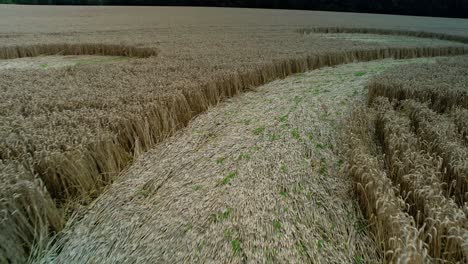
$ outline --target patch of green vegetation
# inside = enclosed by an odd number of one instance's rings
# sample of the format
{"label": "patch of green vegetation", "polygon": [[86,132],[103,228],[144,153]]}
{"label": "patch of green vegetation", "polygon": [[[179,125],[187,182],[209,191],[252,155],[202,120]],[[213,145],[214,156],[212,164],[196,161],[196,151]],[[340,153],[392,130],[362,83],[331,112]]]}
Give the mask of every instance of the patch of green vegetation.
{"label": "patch of green vegetation", "polygon": [[278,220],[274,220],[272,224],[273,224],[273,227],[275,231],[276,232],[280,233],[281,231],[281,222]]}
{"label": "patch of green vegetation", "polygon": [[226,228],[224,232],[224,236],[227,240],[231,240],[232,238],[233,233],[231,229],[227,228],[227,230]]}
{"label": "patch of green vegetation", "polygon": [[295,95],[294,100],[295,105],[298,105],[303,99],[304,98],[300,96],[296,96]]}
{"label": "patch of green vegetation", "polygon": [[40,64],[40,67],[44,69],[46,69],[50,66],[46,63],[42,63],[44,64]]}
{"label": "patch of green vegetation", "polygon": [[201,240],[201,241],[197,243],[196,248],[196,255],[199,256],[201,252],[201,251],[204,247],[206,243],[206,241],[205,240]]}
{"label": "patch of green vegetation", "polygon": [[355,89],[353,92],[353,96],[358,96],[359,94],[358,90]]}
{"label": "patch of green vegetation", "polygon": [[314,136],[313,132],[309,131],[307,134],[307,138],[311,141],[314,141]]}
{"label": "patch of green vegetation", "polygon": [[329,92],[329,90],[325,89],[323,90],[319,88],[315,88],[315,89],[308,91],[312,94],[310,95],[317,95],[327,92]]}
{"label": "patch of green vegetation", "polygon": [[326,176],[327,174],[328,176],[328,168],[326,162],[322,161],[320,165],[319,171],[320,175]]}
{"label": "patch of green vegetation", "polygon": [[322,240],[318,240],[317,243],[318,250],[321,251],[324,246],[324,241]]}
{"label": "patch of green vegetation", "polygon": [[250,160],[251,158],[251,156],[249,154],[241,153],[238,158],[238,160]]}
{"label": "patch of green vegetation", "polygon": [[323,149],[324,149],[324,147],[321,143],[317,143],[316,146],[316,148],[320,150]]}
{"label": "patch of green vegetation", "polygon": [[354,75],[354,76],[359,77],[361,77],[365,75],[367,73],[364,71],[357,71],[359,72],[355,72]]}
{"label": "patch of green vegetation", "polygon": [[216,161],[217,164],[220,165],[224,164],[225,158],[226,157],[220,157],[222,158],[218,158]]}
{"label": "patch of green vegetation", "polygon": [[358,255],[359,256],[355,256],[354,259],[354,263],[356,264],[360,264],[364,263],[364,261],[363,257]]}
{"label": "patch of green vegetation", "polygon": [[284,115],[280,117],[279,116],[279,120],[280,122],[284,122],[288,120],[288,114],[287,114],[285,115]]}
{"label": "patch of green vegetation", "polygon": [[307,91],[313,95],[317,94],[318,89],[313,87],[314,86],[310,87],[311,88]]}
{"label": "patch of green vegetation", "polygon": [[299,241],[297,242],[296,243],[296,249],[300,254],[305,256],[306,254],[307,256],[307,248],[303,241]]}
{"label": "patch of green vegetation", "polygon": [[197,191],[201,189],[201,186],[200,185],[196,185],[192,187],[193,191]]}
{"label": "patch of green vegetation", "polygon": [[148,197],[150,193],[149,191],[145,189],[142,189],[138,191],[137,192],[136,194],[145,198],[146,198]]}
{"label": "patch of green vegetation", "polygon": [[189,223],[185,225],[185,232],[187,232],[193,228],[193,225],[190,223]]}
{"label": "patch of green vegetation", "polygon": [[357,231],[357,232],[361,234],[364,233],[367,228],[367,224],[365,220],[360,218],[358,218],[355,222],[354,224]]}
{"label": "patch of green vegetation", "polygon": [[259,128],[254,129],[253,133],[256,135],[260,135],[261,134],[265,131],[265,127],[263,126],[261,127],[257,127]]}
{"label": "patch of green vegetation", "polygon": [[224,113],[226,117],[227,116],[230,117],[228,116],[232,116],[237,113],[234,111],[228,111]]}
{"label": "patch of green vegetation", "polygon": [[293,129],[291,132],[291,134],[295,139],[300,141],[301,139],[298,129]]}
{"label": "patch of green vegetation", "polygon": [[215,133],[208,130],[207,130],[205,134],[204,135],[210,138],[215,138],[216,136],[216,134]]}
{"label": "patch of green vegetation", "polygon": [[308,76],[306,74],[302,73],[299,73],[293,76],[298,80],[301,80],[302,83],[302,80],[307,78]]}
{"label": "patch of green vegetation", "polygon": [[279,194],[284,197],[288,197],[288,193],[287,190],[282,190],[282,192],[281,190]]}
{"label": "patch of green vegetation", "polygon": [[275,263],[279,262],[277,260],[277,251],[274,247],[273,249],[267,249],[265,252],[265,256],[268,264],[269,263]]}
{"label": "patch of green vegetation", "polygon": [[293,111],[296,110],[300,103],[302,102],[303,98],[304,97],[299,96],[295,96],[293,100],[294,104],[292,107],[293,108],[289,111]]}
{"label": "patch of green vegetation", "polygon": [[317,208],[318,207],[323,207],[323,205],[322,201],[316,201]]}
{"label": "patch of green vegetation", "polygon": [[222,185],[225,185],[229,183],[237,174],[237,172],[230,172],[226,177],[225,176],[221,182]]}
{"label": "patch of green vegetation", "polygon": [[259,150],[260,148],[261,147],[254,145],[256,146],[252,146],[251,148],[253,152],[254,150],[254,152]]}
{"label": "patch of green vegetation", "polygon": [[293,191],[293,192],[299,194],[303,193],[305,189],[303,185],[304,184],[298,183],[294,186]]}
{"label": "patch of green vegetation", "polygon": [[289,170],[287,170],[287,166],[285,165],[281,165],[280,167],[280,171],[284,173],[285,173]]}
{"label": "patch of green vegetation", "polygon": [[228,208],[224,210],[215,214],[212,214],[211,217],[212,222],[216,223],[225,220],[229,217],[232,212],[232,209],[230,208]]}
{"label": "patch of green vegetation", "polygon": [[352,211],[347,211],[347,216],[346,214],[348,221],[354,221],[354,215]]}
{"label": "patch of green vegetation", "polygon": [[328,116],[329,118],[330,113],[328,112],[322,112],[320,115],[320,119],[327,121],[329,121],[325,119],[327,119]]}
{"label": "patch of green vegetation", "polygon": [[231,241],[231,245],[233,252],[236,256],[238,254],[242,251],[241,242],[241,241],[237,239],[235,239]]}
{"label": "patch of green vegetation", "polygon": [[269,135],[269,139],[270,141],[274,141],[280,139],[280,136],[274,133]]}
{"label": "patch of green vegetation", "polygon": [[337,162],[337,166],[340,167],[343,165],[344,161],[341,159],[340,158]]}

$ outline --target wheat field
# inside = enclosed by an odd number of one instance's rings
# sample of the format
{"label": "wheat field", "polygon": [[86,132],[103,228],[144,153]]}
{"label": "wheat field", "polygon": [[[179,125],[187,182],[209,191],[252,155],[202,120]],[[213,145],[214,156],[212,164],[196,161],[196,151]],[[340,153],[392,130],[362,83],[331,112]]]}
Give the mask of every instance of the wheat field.
{"label": "wheat field", "polygon": [[[167,140],[194,118],[229,98],[277,79],[329,66],[389,58],[400,59],[462,55],[467,53],[468,25],[464,20],[408,17],[345,13],[201,8],[75,7],[4,6],[0,7],[0,60],[8,66],[0,69],[0,126],[1,210],[0,253],[0,261],[23,262],[39,258],[68,221],[97,198],[144,153]],[[370,82],[368,105],[381,96],[400,100],[413,99],[425,102],[429,96],[432,100],[427,109],[415,103],[406,103],[401,107],[411,118],[407,126],[415,128],[416,136],[433,143],[420,143],[429,156],[420,156],[421,160],[437,155],[442,160],[434,166],[443,171],[441,189],[454,204],[444,212],[454,217],[449,224],[431,223],[434,230],[459,228],[461,219],[456,218],[466,200],[466,79],[461,78],[454,82],[452,76],[464,76],[465,60],[448,60],[442,64],[431,64],[418,70],[421,81],[414,78],[412,69],[399,68]],[[434,231],[422,232],[414,226],[437,212],[430,211],[415,219],[400,210],[404,204],[398,192],[383,191],[390,181],[383,179],[374,194],[379,201],[379,193],[388,192],[389,209],[377,217],[382,225],[397,226],[400,220],[387,222],[387,214],[398,215],[404,224],[387,234],[378,234],[386,248],[403,250],[389,255],[389,260],[403,257],[421,259],[427,257],[460,260],[462,244],[456,239],[445,241],[445,235],[436,236],[446,248],[428,241]],[[385,145],[385,139],[403,131],[387,131],[385,125],[393,119],[384,113],[375,113],[383,148],[390,153],[395,147]],[[56,56],[98,56],[111,59],[85,60],[81,63],[49,67]],[[439,86],[424,82],[435,71],[443,73],[439,83],[450,82],[450,87],[445,94],[437,93]],[[368,40],[326,37],[330,34],[373,34]],[[431,123],[451,122],[446,128],[448,137],[441,140],[439,130],[433,128]],[[38,67],[8,67],[10,61],[24,60],[33,61]],[[373,159],[371,153],[348,162],[359,164]],[[362,179],[361,170],[352,171],[352,179],[374,182],[370,178]],[[373,207],[365,204],[365,215],[374,219]],[[462,237],[463,231],[454,231],[453,237]],[[374,172],[376,177],[383,173],[376,167]],[[432,111],[445,113],[442,118]],[[381,35],[389,36],[388,41],[382,40]],[[448,249],[457,253],[444,255]],[[380,166],[377,159],[370,163]],[[406,76],[402,80],[393,76]],[[393,241],[395,235],[401,240]]]}
{"label": "wheat field", "polygon": [[[369,216],[382,214],[383,219],[376,218],[377,228],[375,232],[384,233],[388,230],[393,230],[382,238],[392,252],[398,252],[420,262],[434,261],[438,262],[465,263],[468,259],[468,223],[467,219],[468,151],[464,129],[466,120],[466,101],[468,94],[466,56],[455,59],[445,59],[429,64],[411,64],[391,69],[369,82],[367,99],[369,107],[359,105],[350,119],[345,137],[351,174],[357,179],[358,186],[358,192],[367,197],[375,197],[371,200],[361,200],[362,205],[372,212]],[[383,186],[390,190],[390,195],[380,191]],[[384,212],[379,212],[379,204],[387,208]],[[388,221],[388,218],[399,219],[395,221]]]}
{"label": "wheat field", "polygon": [[64,263],[87,262],[113,263],[118,262],[201,262],[240,263],[244,262],[303,263],[378,263],[390,254],[390,248],[381,248],[378,243],[381,239],[371,232],[372,222],[367,220],[361,212],[353,190],[353,183],[346,172],[338,129],[346,119],[353,105],[362,102],[366,82],[386,69],[410,62],[433,62],[433,59],[424,58],[415,60],[385,60],[366,63],[355,63],[333,67],[327,67],[273,82],[227,100],[197,117],[189,125],[141,156],[82,216],[72,221],[58,241],[47,253],[42,262]]}

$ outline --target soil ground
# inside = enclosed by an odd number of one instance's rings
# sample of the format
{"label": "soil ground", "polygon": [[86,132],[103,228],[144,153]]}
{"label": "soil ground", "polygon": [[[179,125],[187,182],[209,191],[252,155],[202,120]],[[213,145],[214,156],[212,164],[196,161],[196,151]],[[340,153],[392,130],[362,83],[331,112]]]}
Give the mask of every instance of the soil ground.
{"label": "soil ground", "polygon": [[351,181],[343,170],[337,131],[353,104],[364,100],[364,85],[370,78],[395,65],[413,62],[429,62],[435,59],[418,59],[401,61],[389,60],[344,65],[300,74],[268,84],[219,104],[193,120],[189,126],[143,155],[87,209],[76,216],[66,229],[56,245],[44,260],[63,263],[192,262],[217,263],[221,262],[358,263],[379,263],[380,253],[356,204]]}

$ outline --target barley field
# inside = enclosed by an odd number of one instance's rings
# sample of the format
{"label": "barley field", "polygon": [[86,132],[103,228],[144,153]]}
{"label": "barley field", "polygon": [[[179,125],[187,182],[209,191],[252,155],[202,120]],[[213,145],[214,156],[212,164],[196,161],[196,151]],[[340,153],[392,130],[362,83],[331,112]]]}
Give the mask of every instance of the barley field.
{"label": "barley field", "polygon": [[[110,262],[138,261],[215,262],[285,261],[291,257],[298,262],[399,262],[436,260],[462,263],[466,259],[467,125],[467,59],[463,55],[468,53],[468,21],[455,19],[305,11],[205,8],[139,7],[54,7],[0,5],[0,212],[0,263],[42,262],[75,263],[104,261],[105,254],[111,254]],[[309,71],[319,72],[303,78],[312,83],[328,77],[331,87],[315,90],[293,84],[269,87],[269,82]],[[262,154],[251,164],[252,153],[243,153],[257,145]],[[284,106],[299,116],[285,123]],[[329,122],[317,121],[311,116],[335,115]],[[150,225],[141,225],[135,230],[128,228],[146,217]],[[322,236],[334,229],[342,230],[333,239]],[[328,215],[316,208],[334,208],[336,215]],[[239,98],[228,102],[229,115],[220,104],[232,97]],[[258,108],[239,110],[246,100]],[[248,114],[259,115],[242,123],[238,119]],[[268,102],[259,91],[273,90]],[[264,113],[279,116],[273,125]],[[223,131],[231,131],[219,142],[214,141]],[[287,131],[272,131],[283,122]],[[226,160],[228,154],[240,157],[235,162]],[[120,238],[118,248],[111,245],[112,238]],[[318,138],[305,143],[309,132]],[[145,238],[155,247],[140,245]],[[341,104],[332,98],[351,98]],[[398,59],[382,63],[369,62],[383,59]],[[349,68],[335,69],[339,64],[350,64]],[[400,163],[410,156],[412,165]],[[189,181],[202,181],[187,189]],[[293,139],[283,140],[284,133],[289,133]],[[405,65],[418,57],[418,64]],[[290,81],[307,82],[295,76]],[[225,190],[238,180],[238,186]],[[116,218],[122,226],[113,226]]]}

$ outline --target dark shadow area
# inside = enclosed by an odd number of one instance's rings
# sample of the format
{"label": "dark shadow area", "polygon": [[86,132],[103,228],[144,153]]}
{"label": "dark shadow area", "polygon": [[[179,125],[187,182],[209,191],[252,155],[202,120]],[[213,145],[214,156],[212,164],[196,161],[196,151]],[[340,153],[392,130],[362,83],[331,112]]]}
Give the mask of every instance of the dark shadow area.
{"label": "dark shadow area", "polygon": [[131,5],[136,6],[140,5],[171,6],[202,6],[225,7],[260,8],[285,9],[314,10],[356,12],[409,15],[468,18],[468,0],[434,0],[430,1],[420,0],[386,0],[382,1],[376,0],[276,0],[226,0],[222,1],[218,0],[0,0],[0,3],[21,4],[46,5]]}

